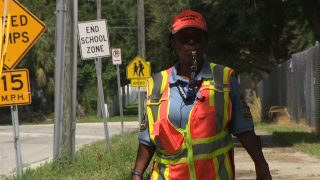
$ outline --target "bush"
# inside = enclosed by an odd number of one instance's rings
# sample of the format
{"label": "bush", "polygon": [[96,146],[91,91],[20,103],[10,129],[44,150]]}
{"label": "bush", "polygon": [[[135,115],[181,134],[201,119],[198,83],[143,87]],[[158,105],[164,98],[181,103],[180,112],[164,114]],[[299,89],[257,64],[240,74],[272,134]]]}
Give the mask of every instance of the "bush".
{"label": "bush", "polygon": [[251,102],[249,104],[248,102],[248,107],[249,105],[250,109],[253,119],[254,122],[261,122],[262,120],[262,109],[261,102],[259,97],[257,97],[256,93],[253,89],[248,95],[248,99],[249,98]]}

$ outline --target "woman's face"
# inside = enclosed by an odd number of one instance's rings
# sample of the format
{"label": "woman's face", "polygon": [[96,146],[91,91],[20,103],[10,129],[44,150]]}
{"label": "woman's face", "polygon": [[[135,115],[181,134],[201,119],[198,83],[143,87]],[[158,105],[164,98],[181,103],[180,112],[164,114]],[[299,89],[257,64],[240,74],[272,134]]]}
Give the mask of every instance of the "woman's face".
{"label": "woman's face", "polygon": [[180,63],[183,65],[187,65],[191,67],[193,64],[192,51],[196,51],[196,58],[198,62],[201,61],[202,63],[203,53],[205,52],[207,45],[207,38],[205,35],[205,31],[198,28],[190,27],[181,30],[176,33],[170,43],[173,48],[177,53],[179,58]]}

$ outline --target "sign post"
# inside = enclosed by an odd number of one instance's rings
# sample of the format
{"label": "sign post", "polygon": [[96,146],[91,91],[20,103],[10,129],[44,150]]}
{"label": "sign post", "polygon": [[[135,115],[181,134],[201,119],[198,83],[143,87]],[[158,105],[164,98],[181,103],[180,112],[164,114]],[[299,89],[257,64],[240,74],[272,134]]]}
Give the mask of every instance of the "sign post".
{"label": "sign post", "polygon": [[135,57],[133,61],[131,61],[127,67],[126,71],[127,75],[127,79],[131,79],[131,86],[134,87],[138,87],[138,100],[139,98],[138,105],[138,109],[139,121],[139,127],[141,124],[141,105],[140,98],[141,100],[140,93],[140,87],[145,87],[146,85],[146,78],[149,78],[151,75],[151,69],[149,65],[150,64],[147,64],[143,58],[138,55],[138,56]]}
{"label": "sign post", "polygon": [[122,63],[121,53],[121,49],[119,48],[115,49],[112,49],[112,55],[113,61],[113,65],[116,65],[117,69],[117,73],[118,89],[119,101],[120,111],[121,123],[122,131],[122,135],[124,135],[124,131],[123,114],[123,107],[122,102],[121,89],[120,78],[119,65],[123,64]]}
{"label": "sign post", "polygon": [[16,161],[17,167],[18,177],[22,179],[23,177],[23,169],[22,160],[21,151],[20,136],[19,127],[18,110],[18,106],[11,106],[12,119],[13,129],[14,130],[13,134],[14,138],[14,144],[16,157]]}
{"label": "sign post", "polygon": [[97,21],[79,22],[78,24],[79,40],[82,60],[91,59],[95,59],[96,70],[97,76],[98,85],[100,101],[104,124],[106,141],[107,149],[110,149],[110,142],[107,121],[107,113],[105,108],[105,104],[104,95],[101,76],[101,62],[100,58],[105,57],[111,57],[110,48],[110,44],[108,31],[107,24],[107,20],[95,20]]}
{"label": "sign post", "polygon": [[[0,106],[11,106],[12,120],[14,132],[14,142],[16,157],[18,179],[23,179],[23,172],[21,150],[19,128],[18,109],[17,105],[25,105],[31,103],[31,98],[29,78],[29,74],[28,70],[13,70],[14,68],[21,60],[43,33],[46,29],[46,27],[43,23],[16,0],[8,0],[4,1],[0,1],[0,14],[3,14],[1,23],[0,52],[0,77],[3,84],[0,89],[1,94]],[[3,71],[2,74],[3,67],[12,71]]]}

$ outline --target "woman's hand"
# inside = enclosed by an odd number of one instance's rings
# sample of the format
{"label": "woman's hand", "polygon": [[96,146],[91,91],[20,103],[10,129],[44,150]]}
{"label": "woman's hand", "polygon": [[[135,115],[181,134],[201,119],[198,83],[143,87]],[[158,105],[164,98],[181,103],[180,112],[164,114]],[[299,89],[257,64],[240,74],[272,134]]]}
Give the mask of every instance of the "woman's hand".
{"label": "woman's hand", "polygon": [[[156,146],[148,146],[143,144],[139,144],[139,147],[137,156],[135,166],[133,170],[143,175],[143,173],[147,167],[155,152],[156,148]],[[137,175],[132,175],[132,180],[141,180],[141,178]]]}
{"label": "woman's hand", "polygon": [[238,134],[236,134],[236,136],[239,140],[248,153],[250,155],[256,166],[257,168],[258,166],[257,173],[257,180],[272,180],[271,175],[269,170],[268,165],[264,157],[255,133],[254,131],[249,131]]}

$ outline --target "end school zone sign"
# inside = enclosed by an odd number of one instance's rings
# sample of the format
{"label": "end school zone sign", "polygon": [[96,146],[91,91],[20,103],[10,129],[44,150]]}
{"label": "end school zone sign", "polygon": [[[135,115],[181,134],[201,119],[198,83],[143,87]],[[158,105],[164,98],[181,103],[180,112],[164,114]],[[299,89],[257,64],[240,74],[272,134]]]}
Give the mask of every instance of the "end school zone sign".
{"label": "end school zone sign", "polygon": [[81,52],[82,60],[99,58],[104,57],[109,57],[111,56],[110,49],[109,32],[108,34],[107,21],[105,20],[96,20],[98,21],[83,22],[79,22],[78,25],[79,37],[79,41]]}

